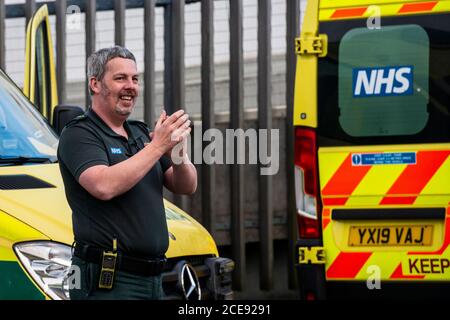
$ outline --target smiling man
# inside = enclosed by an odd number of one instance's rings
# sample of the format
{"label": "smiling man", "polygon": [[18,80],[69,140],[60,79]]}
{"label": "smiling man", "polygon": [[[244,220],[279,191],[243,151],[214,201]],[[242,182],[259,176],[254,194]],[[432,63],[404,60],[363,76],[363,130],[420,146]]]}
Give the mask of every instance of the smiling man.
{"label": "smiling man", "polygon": [[127,120],[134,108],[139,91],[139,79],[134,55],[127,48],[115,47],[98,50],[87,59],[89,87],[92,98],[92,106],[86,113],[70,122],[61,134],[58,152],[59,161],[67,198],[72,211],[75,246],[72,264],[78,267],[81,273],[81,288],[70,289],[71,299],[159,299],[163,296],[161,278],[165,262],[165,253],[168,248],[168,233],[162,194],[163,185],[173,192],[180,194],[192,194],[197,188],[197,171],[187,157],[186,150],[182,149],[183,163],[174,165],[167,156],[177,144],[184,143],[191,130],[189,116],[180,110],[169,116],[163,112],[157,122],[151,139],[149,129],[144,122]]}

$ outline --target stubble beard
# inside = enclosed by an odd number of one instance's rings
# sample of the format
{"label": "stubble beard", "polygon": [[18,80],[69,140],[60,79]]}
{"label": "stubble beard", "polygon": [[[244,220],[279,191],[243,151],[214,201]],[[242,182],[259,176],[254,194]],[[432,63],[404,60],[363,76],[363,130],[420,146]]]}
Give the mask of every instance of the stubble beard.
{"label": "stubble beard", "polygon": [[[134,109],[135,105],[134,102],[130,108],[124,108],[120,106],[120,99],[117,95],[117,100],[116,104],[114,108],[114,112],[118,115],[125,117],[129,117]],[[101,85],[102,87],[101,94],[105,99],[106,100],[111,97],[112,97],[111,91],[107,86],[107,85],[102,82]]]}

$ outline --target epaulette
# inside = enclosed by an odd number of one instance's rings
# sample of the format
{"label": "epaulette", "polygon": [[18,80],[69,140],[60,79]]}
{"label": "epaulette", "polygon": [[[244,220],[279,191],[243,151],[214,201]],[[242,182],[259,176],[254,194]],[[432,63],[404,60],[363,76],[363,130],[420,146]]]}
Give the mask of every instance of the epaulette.
{"label": "epaulette", "polygon": [[86,113],[81,115],[80,115],[69,121],[66,125],[66,127],[68,127],[77,123],[86,119],[87,119],[87,115]]}
{"label": "epaulette", "polygon": [[150,132],[150,128],[148,126],[145,122],[137,120],[130,120],[126,121],[128,122],[130,126],[136,126],[140,128],[142,130],[148,134]]}

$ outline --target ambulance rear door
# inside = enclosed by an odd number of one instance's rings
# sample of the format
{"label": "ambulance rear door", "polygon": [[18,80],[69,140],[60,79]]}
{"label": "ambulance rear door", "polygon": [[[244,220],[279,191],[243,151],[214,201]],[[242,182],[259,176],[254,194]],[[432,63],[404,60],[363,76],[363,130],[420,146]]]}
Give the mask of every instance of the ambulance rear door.
{"label": "ambulance rear door", "polygon": [[322,211],[322,229],[323,245],[326,251],[326,280],[364,280],[374,273],[383,281],[450,281],[450,72],[450,13],[440,12],[434,14],[382,17],[380,28],[368,28],[367,19],[351,19],[320,22],[319,33],[328,35],[328,54],[318,61],[318,165]]}

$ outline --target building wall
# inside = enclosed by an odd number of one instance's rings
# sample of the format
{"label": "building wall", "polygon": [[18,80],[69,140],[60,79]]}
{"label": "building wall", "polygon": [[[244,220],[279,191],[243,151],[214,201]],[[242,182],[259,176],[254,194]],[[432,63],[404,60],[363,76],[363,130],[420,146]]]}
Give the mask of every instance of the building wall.
{"label": "building wall", "polygon": [[[286,108],[282,106],[274,107],[273,114],[272,129],[278,130],[279,136],[279,148],[275,154],[271,154],[272,159],[271,168],[275,169],[275,161],[279,163],[278,171],[272,176],[273,200],[273,239],[285,239],[287,235],[287,186],[286,179],[287,175],[286,160]],[[231,180],[231,165],[218,163],[214,165],[216,173],[216,182],[214,200],[214,214],[216,221],[216,229],[215,238],[217,245],[231,245]],[[259,187],[260,169],[257,164],[249,164],[247,160],[244,166],[244,212],[245,242],[250,243],[259,241]],[[200,222],[202,215],[202,199],[203,189],[201,181],[201,165],[196,165],[199,178],[199,183],[196,194],[188,197],[187,211]],[[258,129],[257,108],[247,108],[244,113],[244,131],[251,129]],[[216,115],[216,128],[222,132],[222,136],[226,139],[225,131],[229,126],[229,115],[226,111]],[[247,138],[245,145],[245,159],[249,159],[250,142]],[[191,155],[191,159],[196,162],[195,155]],[[165,197],[170,200],[170,194],[166,193]],[[192,144],[197,144],[194,137]],[[198,127],[196,123],[194,130]],[[194,117],[194,121],[199,120]],[[223,144],[225,149],[225,140]]]}
{"label": "building wall", "polygon": [[[186,4],[185,11],[185,59],[186,73],[185,77],[186,91],[185,109],[196,114],[200,109],[200,94],[201,58],[200,3]],[[217,112],[229,110],[229,89],[228,85],[229,73],[229,0],[215,0],[215,8],[214,27],[216,74],[216,96],[215,107]],[[67,88],[68,104],[84,105],[85,58],[84,14],[81,14],[80,23],[69,23],[67,30],[67,80],[69,84]],[[244,66],[244,104],[246,108],[256,107],[257,103],[256,81],[257,71],[256,67],[257,49],[257,0],[244,0],[243,5],[243,36],[244,58],[246,62]],[[285,85],[286,17],[286,0],[272,0],[272,47],[273,61],[272,65],[273,77],[272,83],[273,87],[272,97],[274,105],[284,104]],[[23,81],[25,46],[25,18],[6,19],[6,70],[16,83],[22,85]],[[126,45],[137,57],[138,69],[141,73],[144,67],[143,16],[143,9],[128,9],[126,13]],[[163,95],[164,47],[163,38],[164,34],[163,7],[157,7],[155,14],[156,22],[155,36],[156,98],[156,106],[163,106]],[[114,45],[114,11],[97,12],[96,35],[96,47],[100,48]],[[141,96],[132,118],[143,119],[143,104]],[[50,17],[53,37],[55,37],[55,16]],[[24,0],[5,0],[6,4],[24,3]],[[301,0],[301,12],[303,12],[307,0]]]}

